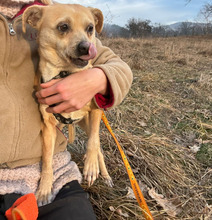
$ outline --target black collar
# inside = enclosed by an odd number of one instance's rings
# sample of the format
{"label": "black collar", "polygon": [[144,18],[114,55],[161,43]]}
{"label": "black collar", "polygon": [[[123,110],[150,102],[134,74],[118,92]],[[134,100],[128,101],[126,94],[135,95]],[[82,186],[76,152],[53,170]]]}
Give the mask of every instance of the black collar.
{"label": "black collar", "polygon": [[57,113],[53,113],[53,114],[58,121],[63,124],[71,124],[76,121],[78,120],[76,119],[74,120],[70,118],[66,118],[61,115],[62,114]]}
{"label": "black collar", "polygon": [[[61,71],[60,73],[48,81],[55,79],[59,79],[64,78],[70,75],[71,73],[67,71]],[[42,77],[41,78],[41,83],[44,83],[44,81]]]}
{"label": "black collar", "polygon": [[67,71],[61,71],[60,73],[51,79],[52,80],[53,79],[57,79],[64,78],[70,75],[71,73]]}

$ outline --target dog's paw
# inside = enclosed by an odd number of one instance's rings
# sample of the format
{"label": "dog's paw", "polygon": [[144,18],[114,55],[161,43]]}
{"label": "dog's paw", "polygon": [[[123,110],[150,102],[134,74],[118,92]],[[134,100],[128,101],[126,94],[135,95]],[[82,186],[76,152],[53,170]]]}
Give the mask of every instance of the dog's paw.
{"label": "dog's paw", "polygon": [[47,191],[40,189],[36,192],[36,193],[35,195],[37,199],[38,206],[42,206],[47,204],[50,203],[52,198],[51,189],[49,190],[45,190]]}
{"label": "dog's paw", "polygon": [[45,175],[41,176],[41,178],[40,182],[39,187],[35,195],[37,200],[38,206],[42,206],[47,204],[51,202],[52,198],[52,175],[48,174],[50,175]]}
{"label": "dog's paw", "polygon": [[88,186],[91,186],[98,177],[100,172],[101,174],[101,175],[104,179],[106,184],[111,187],[114,185],[112,180],[108,173],[107,169],[105,164],[104,157],[101,151],[100,150],[98,151],[93,152],[91,151],[87,152],[84,158],[85,160],[85,164],[83,172],[84,178],[88,183]]}
{"label": "dog's paw", "polygon": [[101,175],[105,181],[105,182],[109,187],[113,187],[113,185],[114,185],[112,180],[107,170],[106,165],[104,159],[104,157],[101,151],[100,151],[98,155],[99,163],[100,171]]}
{"label": "dog's paw", "polygon": [[85,163],[84,161],[84,166],[83,175],[85,180],[87,181],[89,187],[90,186],[91,186],[98,177],[99,175],[99,165],[98,156],[96,152],[87,152],[84,157]]}

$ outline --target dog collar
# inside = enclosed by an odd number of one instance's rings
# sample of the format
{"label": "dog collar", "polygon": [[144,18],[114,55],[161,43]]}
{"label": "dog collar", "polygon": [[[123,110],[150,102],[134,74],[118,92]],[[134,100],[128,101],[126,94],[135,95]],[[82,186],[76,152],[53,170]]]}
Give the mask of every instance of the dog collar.
{"label": "dog collar", "polygon": [[71,124],[76,121],[78,120],[76,119],[74,120],[70,118],[66,118],[61,115],[62,114],[57,113],[53,113],[53,114],[58,121],[63,124]]}
{"label": "dog collar", "polygon": [[[67,71],[61,71],[60,73],[51,79],[45,82],[48,82],[54,79],[59,79],[64,78],[70,75],[71,73]],[[41,78],[41,83],[44,83],[44,81],[42,77]]]}
{"label": "dog collar", "polygon": [[54,79],[59,79],[64,78],[70,75],[71,73],[67,71],[61,71],[60,73],[51,79],[51,80]]}

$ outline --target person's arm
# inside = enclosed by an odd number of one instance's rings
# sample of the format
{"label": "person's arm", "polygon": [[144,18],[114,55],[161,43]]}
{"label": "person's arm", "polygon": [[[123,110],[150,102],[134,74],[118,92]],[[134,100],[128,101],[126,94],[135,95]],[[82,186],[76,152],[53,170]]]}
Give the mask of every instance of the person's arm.
{"label": "person's arm", "polygon": [[54,80],[40,85],[42,89],[38,92],[36,94],[40,103],[50,105],[60,103],[56,106],[47,108],[47,112],[54,113],[68,112],[75,111],[81,108],[91,100],[95,96],[96,104],[101,108],[108,108],[120,104],[121,102],[128,92],[132,82],[132,73],[128,65],[124,62],[116,55],[109,48],[102,46],[101,42],[97,38],[97,48],[98,54],[93,63],[94,68],[87,70],[82,71],[73,74],[63,79],[58,80]]}
{"label": "person's arm", "polygon": [[107,87],[107,95],[102,96],[102,94],[96,94],[95,98],[97,105],[101,108],[110,108],[119,105],[123,100],[127,93],[128,93],[132,83],[133,77],[132,71],[131,70],[129,66],[118,56],[109,48],[102,45],[101,41],[97,39],[96,45],[98,53],[98,55],[93,61],[93,66],[97,68],[97,67],[103,70],[107,77],[108,82]]}

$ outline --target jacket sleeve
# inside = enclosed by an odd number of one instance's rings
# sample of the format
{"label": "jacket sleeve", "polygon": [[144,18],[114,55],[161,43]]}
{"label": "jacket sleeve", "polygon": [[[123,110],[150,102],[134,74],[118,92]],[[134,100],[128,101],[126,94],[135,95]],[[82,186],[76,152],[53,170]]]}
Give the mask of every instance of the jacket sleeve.
{"label": "jacket sleeve", "polygon": [[128,92],[131,86],[133,78],[133,75],[131,70],[129,66],[114,53],[110,48],[103,46],[99,39],[96,39],[97,55],[93,62],[93,67],[101,68],[103,70],[107,77],[109,84],[109,95],[105,97],[99,94],[95,95],[95,100],[99,108],[103,108],[105,109],[117,106],[121,103]]}

